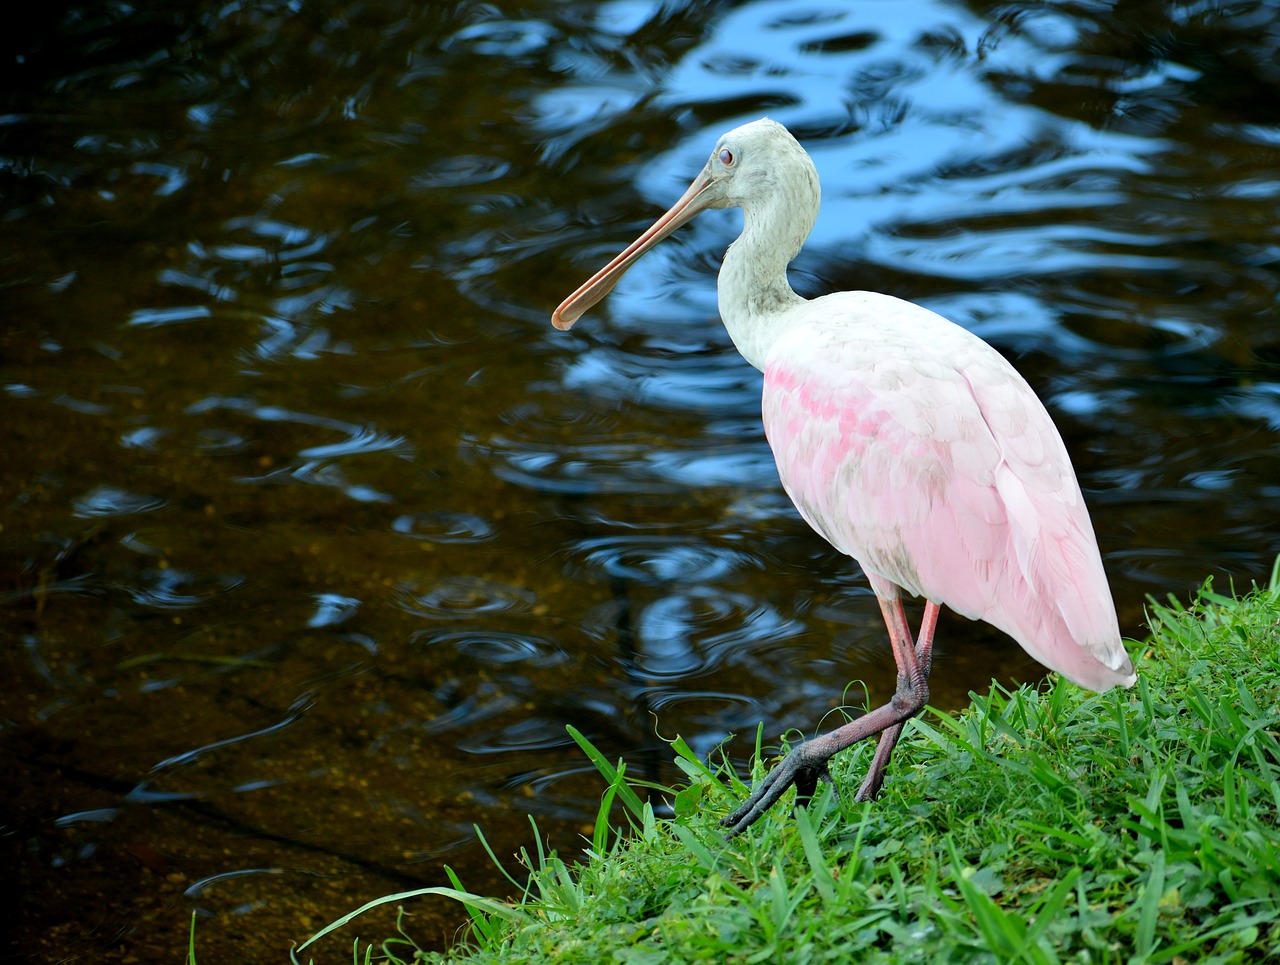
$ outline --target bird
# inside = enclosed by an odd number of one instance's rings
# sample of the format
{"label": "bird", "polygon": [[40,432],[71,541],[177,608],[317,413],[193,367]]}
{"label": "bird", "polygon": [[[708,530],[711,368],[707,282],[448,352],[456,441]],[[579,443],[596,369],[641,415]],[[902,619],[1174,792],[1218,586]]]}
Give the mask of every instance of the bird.
{"label": "bird", "polygon": [[[874,800],[905,722],[925,709],[938,615],[942,607],[1003,630],[1040,663],[1093,692],[1134,685],[1137,676],[1125,646],[1091,520],[1064,442],[1044,404],[1011,363],[979,337],[931,310],[888,294],[853,290],[807,299],[794,292],[786,274],[817,220],[820,198],[819,174],[810,156],[783,124],[763,117],[723,134],[689,188],[649,229],[563,301],[552,315],[553,326],[563,331],[606,296],[638,258],[705,209],[741,208],[744,228],[724,254],[717,281],[719,315],[744,360],[763,372],[761,417],[783,488],[810,527],[860,566],[880,604],[897,670],[897,684],[889,701],[835,729],[797,744],[721,822],[731,839],[758,821],[794,784],[799,804],[811,799],[819,781],[831,781],[827,763],[840,751],[878,734],[878,743],[855,801]],[[903,603],[904,594],[924,599],[923,616],[914,639]]]}

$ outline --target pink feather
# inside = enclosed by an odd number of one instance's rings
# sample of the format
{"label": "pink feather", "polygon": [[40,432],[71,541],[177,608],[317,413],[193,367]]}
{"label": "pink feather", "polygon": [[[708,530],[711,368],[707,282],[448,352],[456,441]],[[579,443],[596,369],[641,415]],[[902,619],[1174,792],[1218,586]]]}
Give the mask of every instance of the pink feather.
{"label": "pink feather", "polygon": [[1059,433],[1037,396],[1007,361],[977,337],[922,307],[885,295],[856,291],[808,301],[766,356],[762,415],[785,489],[810,525],[863,567],[910,592],[1006,631],[1043,664],[1094,690],[1133,682],[1089,516]]}

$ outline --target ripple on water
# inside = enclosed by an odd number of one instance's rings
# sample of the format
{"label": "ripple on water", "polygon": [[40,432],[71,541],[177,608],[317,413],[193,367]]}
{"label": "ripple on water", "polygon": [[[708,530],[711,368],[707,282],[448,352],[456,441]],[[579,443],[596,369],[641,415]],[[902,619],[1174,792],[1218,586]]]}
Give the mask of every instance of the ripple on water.
{"label": "ripple on water", "polygon": [[[413,450],[411,445],[403,436],[387,434],[367,425],[353,425],[346,428],[348,437],[337,442],[309,447],[299,450],[298,455],[306,459],[327,459],[362,454],[389,452],[410,455]],[[330,425],[338,425],[331,421]]]}
{"label": "ripple on water", "polygon": [[422,631],[414,635],[414,641],[430,647],[451,646],[461,655],[478,663],[489,665],[521,665],[540,668],[556,666],[566,661],[569,656],[567,652],[549,639],[535,635],[489,630],[436,632]]}
{"label": "ripple on water", "polygon": [[753,715],[758,716],[765,705],[760,701],[748,695],[731,692],[708,690],[692,690],[687,688],[664,685],[649,688],[646,693],[646,705],[655,711],[660,711],[686,704],[692,704],[733,708],[732,714],[748,716]]}
{"label": "ripple on water", "polygon": [[715,580],[746,565],[758,565],[753,557],[740,551],[713,545],[695,536],[624,534],[579,540],[568,545],[564,551],[583,569],[602,571],[610,576],[651,585],[704,582]]}
{"label": "ripple on water", "polygon": [[252,356],[264,361],[281,361],[287,356],[295,359],[312,360],[319,358],[323,354],[351,354],[353,350],[349,343],[335,339],[327,329],[309,320],[300,322],[275,315],[268,315],[261,320],[262,336],[254,346],[252,353],[246,352],[245,357]]}
{"label": "ripple on water", "polygon": [[99,517],[124,516],[158,510],[168,504],[165,499],[104,484],[98,486],[73,500],[75,516],[94,518]]}
{"label": "ripple on water", "polygon": [[557,29],[549,23],[533,20],[510,20],[493,19],[463,27],[442,43],[442,49],[449,51],[459,51],[507,60],[513,58],[524,58],[539,51],[557,36]]}
{"label": "ripple on water", "polygon": [[784,616],[771,606],[746,593],[727,592],[714,586],[689,586],[645,605],[633,617],[635,632],[634,667],[639,674],[654,678],[691,678],[712,672],[727,664],[748,664],[755,672],[768,673],[767,666],[753,661],[752,655],[763,650],[777,651],[783,641],[802,632],[805,628],[799,621]]}
{"label": "ripple on water", "polygon": [[664,336],[659,342],[656,336],[638,352],[636,346],[595,345],[574,353],[563,362],[566,368],[562,380],[567,389],[609,402],[639,402],[683,415],[693,411],[712,417],[743,417],[760,412],[761,375],[749,366],[718,335],[710,342],[704,333],[697,333],[686,342]]}
{"label": "ripple on water", "polygon": [[474,436],[464,437],[465,445],[491,462],[493,474],[505,481],[541,492],[583,495],[605,493],[688,494],[691,486],[730,486],[759,487],[777,485],[771,456],[765,445],[734,440],[709,441],[705,436],[663,439],[656,443],[654,437],[616,434],[579,438],[572,442],[535,436],[528,438],[498,433],[484,440]]}
{"label": "ripple on water", "polygon": [[[223,883],[248,876],[265,875],[285,875],[291,873],[281,868],[263,867],[241,869],[218,873],[198,880],[188,887],[183,893],[186,898],[194,898],[203,897],[207,892]],[[248,908],[236,909],[243,912],[256,907],[261,903],[255,902]]]}
{"label": "ripple on water", "polygon": [[157,450],[162,439],[169,434],[168,430],[152,426],[143,426],[123,433],[120,438],[120,445],[126,449],[136,449],[153,452]]}
{"label": "ripple on water", "polygon": [[705,760],[733,739],[735,732],[749,742],[758,723],[776,719],[777,711],[776,701],[733,692],[691,689],[680,683],[661,682],[648,687],[637,698],[650,713],[660,715],[660,719],[678,721],[681,735],[689,746]]}
{"label": "ripple on water", "polygon": [[397,605],[409,613],[434,619],[455,619],[461,616],[521,612],[530,610],[536,601],[536,594],[524,588],[479,577],[457,576],[443,579],[425,591],[409,586],[401,586],[397,593]]}
{"label": "ripple on water", "polygon": [[197,450],[214,453],[226,453],[243,451],[247,449],[249,444],[247,439],[241,434],[228,429],[218,428],[207,428],[196,431],[193,446]]}
{"label": "ripple on water", "polygon": [[245,581],[243,576],[230,574],[208,577],[174,568],[156,568],[142,572],[142,584],[123,587],[132,599],[140,605],[160,609],[182,609],[195,607],[209,602],[241,586]]}
{"label": "ripple on water", "polygon": [[223,231],[229,234],[239,233],[244,240],[228,241],[207,246],[197,241],[189,242],[188,249],[197,259],[227,262],[246,266],[281,265],[315,257],[325,249],[331,239],[329,235],[315,231],[306,226],[255,215],[228,219],[223,225]]}
{"label": "ripple on water", "polygon": [[567,737],[563,721],[530,716],[506,725],[466,735],[456,741],[456,746],[467,752],[475,754],[487,754],[555,748],[571,743],[571,738]]}
{"label": "ripple on water", "polygon": [[509,163],[493,156],[468,154],[444,158],[432,165],[430,169],[412,179],[415,184],[426,188],[449,187],[461,187],[481,184],[497,180],[507,175],[510,169]]}
{"label": "ripple on water", "polygon": [[481,678],[477,681],[475,692],[450,702],[445,709],[426,720],[407,720],[376,739],[370,745],[371,753],[387,748],[394,754],[396,745],[406,737],[416,733],[431,735],[454,732],[511,711],[525,703],[525,694],[513,692],[507,681],[500,686],[492,681]]}
{"label": "ripple on water", "polygon": [[441,510],[406,514],[397,517],[392,524],[393,530],[402,535],[435,543],[450,544],[478,543],[494,539],[497,533],[493,526],[478,515],[466,512]]}
{"label": "ripple on water", "polygon": [[136,327],[152,328],[184,323],[196,320],[211,318],[213,313],[209,307],[204,305],[188,305],[138,309],[131,312],[127,324]]}
{"label": "ripple on water", "polygon": [[307,622],[307,627],[314,628],[337,625],[346,621],[354,615],[362,603],[359,599],[332,593],[314,593],[315,610]]}
{"label": "ripple on water", "polygon": [[[485,437],[465,435],[463,444],[492,464],[494,473],[507,481],[545,492],[582,494],[687,492],[691,486],[739,486],[762,489],[776,486],[776,471],[759,422],[759,386],[749,375],[746,380],[717,366],[670,372],[651,381],[638,376],[642,363],[637,359],[628,365],[607,365],[590,375],[578,369],[573,396],[559,395],[553,401],[530,397],[502,412],[503,429]],[[631,393],[624,395],[614,383],[630,383]],[[626,406],[626,415],[619,415],[619,406]]]}
{"label": "ripple on water", "polygon": [[120,814],[120,808],[111,807],[107,808],[99,808],[71,813],[55,818],[53,824],[57,827],[63,828],[85,823],[108,823],[115,820]]}

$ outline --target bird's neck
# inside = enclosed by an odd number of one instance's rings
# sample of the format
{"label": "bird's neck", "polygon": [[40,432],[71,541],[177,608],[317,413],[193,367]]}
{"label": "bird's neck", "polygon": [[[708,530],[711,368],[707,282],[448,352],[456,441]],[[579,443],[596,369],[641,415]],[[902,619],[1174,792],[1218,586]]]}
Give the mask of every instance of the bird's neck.
{"label": "bird's neck", "polygon": [[809,205],[788,206],[784,197],[778,195],[776,203],[766,208],[744,208],[744,226],[742,234],[726,251],[718,277],[718,302],[722,320],[737,349],[750,364],[762,370],[770,347],[786,328],[786,314],[806,301],[792,290],[787,277],[786,267],[798,253],[812,227],[816,211],[809,213]]}

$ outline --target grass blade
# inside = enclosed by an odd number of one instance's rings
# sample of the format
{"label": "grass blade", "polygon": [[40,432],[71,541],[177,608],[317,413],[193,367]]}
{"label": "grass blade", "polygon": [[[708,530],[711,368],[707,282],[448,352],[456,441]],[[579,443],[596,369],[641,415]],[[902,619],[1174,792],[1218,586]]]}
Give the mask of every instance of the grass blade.
{"label": "grass blade", "polygon": [[622,780],[617,768],[609,762],[599,750],[579,731],[571,725],[567,725],[566,730],[610,785],[616,785],[618,796],[629,811],[637,818],[643,820],[644,805],[633,789]]}
{"label": "grass blade", "polygon": [[1156,947],[1156,929],[1159,918],[1161,900],[1164,892],[1165,874],[1165,852],[1161,850],[1155,853],[1150,873],[1139,903],[1140,914],[1135,939],[1135,954],[1142,959],[1150,958]]}

